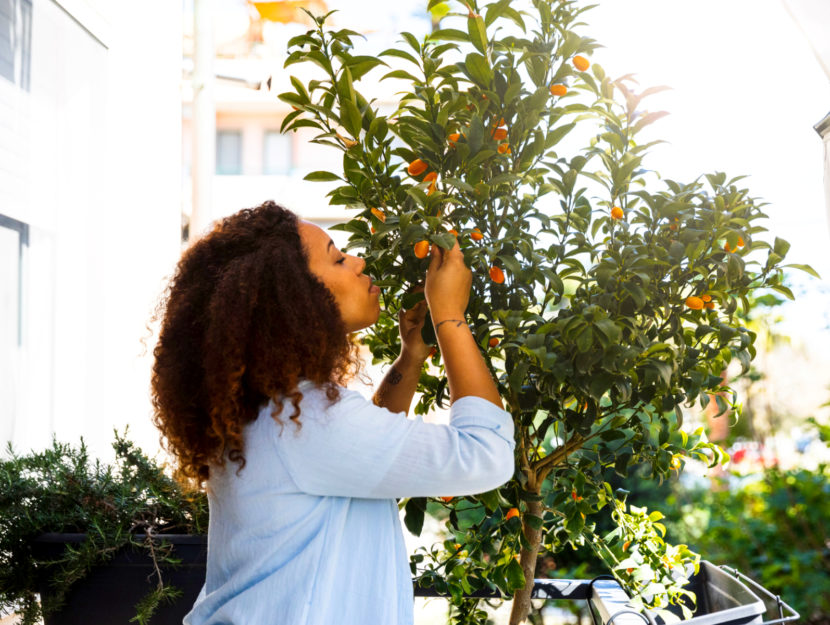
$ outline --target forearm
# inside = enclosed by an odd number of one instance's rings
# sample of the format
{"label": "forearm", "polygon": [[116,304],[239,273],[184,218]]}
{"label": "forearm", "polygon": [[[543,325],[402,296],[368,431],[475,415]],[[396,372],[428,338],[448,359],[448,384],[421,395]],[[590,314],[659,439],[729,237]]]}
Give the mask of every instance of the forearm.
{"label": "forearm", "polygon": [[415,392],[423,364],[422,360],[413,357],[403,350],[400,355],[386,373],[373,397],[373,403],[394,412],[401,412],[408,413],[411,402]]}
{"label": "forearm", "polygon": [[445,321],[436,323],[436,334],[447,374],[451,398],[453,402],[462,397],[472,395],[482,397],[503,409],[503,404],[494,381],[468,326],[462,314],[441,316]]}

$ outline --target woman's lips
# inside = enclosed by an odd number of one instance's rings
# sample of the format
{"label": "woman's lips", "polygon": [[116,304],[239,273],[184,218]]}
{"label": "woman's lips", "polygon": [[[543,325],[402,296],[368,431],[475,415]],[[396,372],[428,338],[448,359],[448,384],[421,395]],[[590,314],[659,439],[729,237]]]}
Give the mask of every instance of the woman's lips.
{"label": "woman's lips", "polygon": [[375,285],[371,285],[369,289],[369,292],[375,294],[380,293],[380,287],[379,287]]}

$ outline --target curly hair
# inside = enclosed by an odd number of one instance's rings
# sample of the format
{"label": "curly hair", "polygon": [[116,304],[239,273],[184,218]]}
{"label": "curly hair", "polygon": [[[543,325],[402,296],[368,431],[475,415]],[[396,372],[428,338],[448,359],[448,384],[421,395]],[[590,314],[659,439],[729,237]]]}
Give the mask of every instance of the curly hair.
{"label": "curly hair", "polygon": [[296,386],[301,377],[322,385],[331,404],[339,400],[339,388],[361,370],[357,344],[347,332],[332,293],[309,271],[307,254],[299,237],[297,215],[269,200],[256,208],[245,209],[218,222],[212,231],[191,245],[183,254],[157,306],[153,319],[161,322],[151,378],[153,421],[161,432],[163,444],[177,458],[179,476],[203,482],[208,479],[211,466],[225,467],[226,458],[244,468],[243,427],[257,418],[259,410],[272,398],[276,402],[272,417],[281,425],[282,398],[290,398],[294,411],[290,418],[299,427],[301,393]]}

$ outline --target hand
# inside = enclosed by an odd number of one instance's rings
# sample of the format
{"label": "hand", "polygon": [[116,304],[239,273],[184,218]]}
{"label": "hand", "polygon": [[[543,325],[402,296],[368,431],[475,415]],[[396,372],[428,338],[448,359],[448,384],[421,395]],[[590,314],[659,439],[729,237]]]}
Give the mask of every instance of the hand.
{"label": "hand", "polygon": [[[423,327],[427,311],[427,303],[423,300],[416,304],[413,308],[406,310],[401,309],[398,314],[399,325],[399,329],[402,345],[402,353],[406,352],[406,354],[421,363],[427,359],[432,348],[423,341],[422,335],[421,331]],[[415,291],[423,291],[423,286],[418,286]]]}
{"label": "hand", "polygon": [[425,295],[432,315],[433,324],[450,318],[463,319],[468,304],[472,281],[472,273],[465,263],[464,257],[457,241],[452,249],[446,250],[437,245],[432,246],[430,263],[426,275]]}

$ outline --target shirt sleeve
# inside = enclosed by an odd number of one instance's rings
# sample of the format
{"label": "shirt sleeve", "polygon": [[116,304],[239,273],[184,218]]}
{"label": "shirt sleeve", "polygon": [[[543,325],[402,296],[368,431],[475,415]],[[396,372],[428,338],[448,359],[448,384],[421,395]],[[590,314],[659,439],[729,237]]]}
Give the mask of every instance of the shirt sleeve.
{"label": "shirt sleeve", "polygon": [[429,496],[457,496],[481,493],[504,484],[514,475],[514,427],[511,415],[487,400],[474,396],[461,397],[451,405],[449,425],[428,423],[420,417],[408,419],[403,412],[395,413],[374,404],[356,391],[341,389],[341,399],[330,408],[323,410],[303,410],[298,418],[303,427],[298,431],[290,424],[281,431],[275,424],[273,439],[279,456],[300,491],[315,495],[378,498]]}

